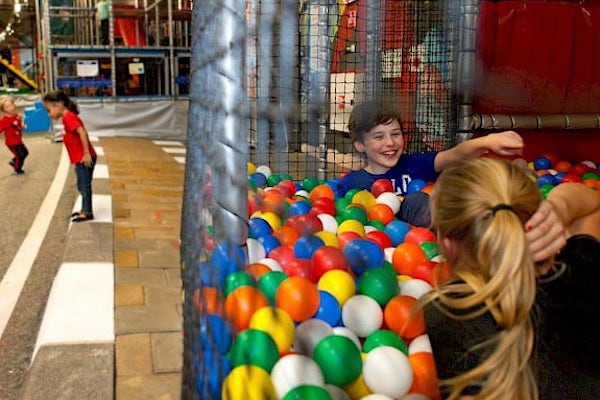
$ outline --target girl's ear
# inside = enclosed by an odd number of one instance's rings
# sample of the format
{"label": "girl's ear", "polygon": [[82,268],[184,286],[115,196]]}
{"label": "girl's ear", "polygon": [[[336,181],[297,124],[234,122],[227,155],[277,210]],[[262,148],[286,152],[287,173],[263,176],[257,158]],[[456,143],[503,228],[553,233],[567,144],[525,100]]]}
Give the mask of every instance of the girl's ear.
{"label": "girl's ear", "polygon": [[365,146],[363,142],[358,140],[356,141],[354,141],[354,146],[357,151],[361,153],[365,152]]}
{"label": "girl's ear", "polygon": [[453,263],[456,259],[458,254],[458,247],[457,242],[453,240],[448,238],[442,238],[443,252],[446,259],[449,263]]}

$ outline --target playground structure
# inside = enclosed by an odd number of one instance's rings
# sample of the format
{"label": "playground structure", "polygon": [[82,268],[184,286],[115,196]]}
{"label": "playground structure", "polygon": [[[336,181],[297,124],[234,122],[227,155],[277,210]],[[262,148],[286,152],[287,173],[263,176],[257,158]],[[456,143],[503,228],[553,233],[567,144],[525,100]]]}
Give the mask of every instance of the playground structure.
{"label": "playground structure", "polygon": [[[323,0],[274,2],[204,1],[195,7],[190,84],[190,110],[182,240],[182,274],[185,289],[184,320],[185,344],[182,399],[219,398],[226,367],[226,358],[213,347],[211,325],[207,325],[207,305],[195,302],[194,296],[205,287],[221,287],[226,273],[244,269],[243,248],[248,237],[248,181],[244,172],[249,159],[261,166],[271,166],[271,171],[301,179],[291,163],[294,140],[306,157],[300,162],[316,165],[312,175],[328,183],[337,178],[336,166],[352,144],[345,135],[348,114],[355,102],[377,99],[393,103],[402,111],[403,129],[410,139],[407,152],[445,148],[474,135],[513,128],[526,136],[528,159],[547,150],[567,159],[597,160],[600,125],[600,82],[591,69],[599,55],[591,50],[599,35],[600,8],[597,2],[475,1],[368,1],[338,2]],[[358,168],[360,161],[352,159],[345,168]],[[240,145],[249,139],[256,150]]]}

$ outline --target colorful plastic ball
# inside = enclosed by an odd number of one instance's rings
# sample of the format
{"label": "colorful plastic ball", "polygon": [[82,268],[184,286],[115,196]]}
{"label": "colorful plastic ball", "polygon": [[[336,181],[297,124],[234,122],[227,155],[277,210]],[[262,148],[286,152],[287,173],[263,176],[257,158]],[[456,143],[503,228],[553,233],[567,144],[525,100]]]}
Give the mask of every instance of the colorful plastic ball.
{"label": "colorful plastic ball", "polygon": [[221,399],[223,384],[224,380],[231,370],[231,365],[225,356],[217,353],[204,351],[199,358],[202,358],[203,362],[195,362],[196,372],[196,379],[195,384],[196,390],[200,398],[210,398]]}
{"label": "colorful plastic ball", "polygon": [[329,246],[331,247],[338,248],[339,250],[340,245],[336,234],[325,230],[317,232],[316,231],[315,235],[320,238],[323,242],[325,246]]}
{"label": "colorful plastic ball", "polygon": [[294,339],[295,330],[294,329],[294,323],[289,315],[282,309],[275,307],[264,307],[257,310],[251,317],[249,328],[261,330],[270,335],[275,342],[280,354],[290,349]]}
{"label": "colorful plastic ball", "polygon": [[194,291],[194,296],[193,303],[198,314],[213,314],[222,315],[223,311],[223,304],[224,300],[220,288],[207,286],[202,286]]}
{"label": "colorful plastic ball", "polygon": [[392,256],[392,263],[394,267],[399,274],[411,276],[419,264],[428,262],[427,257],[425,253],[418,244],[405,242],[400,244],[396,247]]}
{"label": "colorful plastic ball", "polygon": [[199,316],[199,343],[202,348],[209,349],[213,349],[217,351],[221,354],[225,354],[228,352],[232,342],[232,328],[228,321],[219,315],[213,314],[205,314]]}
{"label": "colorful plastic ball", "polygon": [[411,341],[408,347],[408,353],[409,355],[420,352],[427,352],[431,353],[432,351],[431,344],[429,338],[427,334],[424,334],[417,337]]}
{"label": "colorful plastic ball", "polygon": [[424,242],[436,242],[436,237],[434,233],[430,229],[423,227],[412,227],[407,233],[404,239],[404,242],[409,243],[413,243],[419,245]]}
{"label": "colorful plastic ball", "polygon": [[547,185],[542,185],[540,188],[540,192],[542,196],[542,198],[546,199],[551,190],[555,187],[554,185],[546,184]]}
{"label": "colorful plastic ball", "polygon": [[363,223],[357,220],[352,219],[348,219],[342,221],[338,226],[338,232],[337,230],[338,235],[347,232],[352,232],[356,234],[361,237],[364,237],[366,233],[365,228]]}
{"label": "colorful plastic ball", "polygon": [[287,204],[284,197],[282,193],[275,189],[271,189],[267,191],[266,190],[264,195],[258,204],[260,205],[260,210],[264,213],[271,212],[279,216],[283,216],[286,210]]}
{"label": "colorful plastic ball", "polygon": [[336,209],[335,204],[333,199],[328,198],[324,197],[316,198],[312,203],[311,211],[310,212],[316,215],[323,214],[327,214],[332,216],[336,215]]}
{"label": "colorful plastic ball", "polygon": [[394,219],[394,213],[392,209],[387,204],[379,203],[375,204],[368,209],[367,214],[369,220],[375,220],[381,222],[386,225]]}
{"label": "colorful plastic ball", "polygon": [[227,356],[233,367],[246,364],[257,366],[270,373],[272,368],[279,358],[279,354],[276,343],[266,332],[254,329],[247,329],[240,332],[235,338],[232,344],[229,352]]}
{"label": "colorful plastic ball", "polygon": [[572,165],[569,161],[565,160],[558,160],[553,166],[556,171],[566,173],[571,169]]}
{"label": "colorful plastic ball", "polygon": [[555,176],[549,173],[547,173],[537,177],[537,185],[540,187],[546,185],[550,185],[554,186],[559,183]]}
{"label": "colorful plastic ball", "polygon": [[305,200],[300,200],[292,203],[289,208],[288,212],[290,216],[308,214],[306,213],[310,212],[312,206],[310,202]]}
{"label": "colorful plastic ball", "polygon": [[439,383],[433,354],[429,352],[423,352],[419,353],[415,353],[407,356],[413,372],[413,381],[408,393],[416,393],[425,395],[432,399],[440,398]]}
{"label": "colorful plastic ball", "polygon": [[249,264],[245,267],[244,271],[248,273],[254,280],[256,282],[265,274],[271,271],[271,270],[268,265],[258,262],[254,262],[250,264]]}
{"label": "colorful plastic ball", "polygon": [[341,308],[336,298],[331,294],[325,291],[321,290],[319,292],[320,301],[319,302],[319,307],[316,314],[314,316],[315,319],[321,320],[332,326],[338,325],[341,320]]}
{"label": "colorful plastic ball", "polygon": [[316,400],[331,400],[331,397],[327,390],[323,387],[314,385],[301,385],[296,387],[290,391],[284,396],[282,400],[303,400],[307,399]]}
{"label": "colorful plastic ball", "polygon": [[300,322],[309,319],[315,315],[319,307],[319,292],[316,286],[309,279],[298,276],[292,276],[282,282],[278,287],[275,298],[275,303],[277,307],[287,312],[294,322]]}
{"label": "colorful plastic ball", "polygon": [[355,333],[358,337],[362,338],[366,337],[373,332],[381,328],[383,320],[383,315],[382,310],[378,303],[369,296],[361,295],[355,295],[346,301],[342,308],[342,320],[344,325]]}
{"label": "colorful plastic ball", "polygon": [[271,227],[273,231],[278,229],[280,228],[282,224],[281,217],[277,214],[273,212],[269,211],[265,212],[262,212],[256,216],[259,218],[261,218],[268,222]]}
{"label": "colorful plastic ball", "polygon": [[375,196],[370,192],[366,190],[361,190],[357,192],[356,192],[352,198],[352,203],[355,204],[362,206],[366,210],[373,206],[376,202]]}
{"label": "colorful plastic ball", "polygon": [[400,204],[401,204],[400,200],[396,194],[389,192],[384,192],[377,197],[376,202],[379,204],[384,204],[388,205],[395,215],[396,214],[397,214],[400,208]]}
{"label": "colorful plastic ball", "polygon": [[301,184],[303,188],[304,189],[310,193],[316,186],[320,184],[319,180],[317,178],[313,177],[306,177],[301,183]]}
{"label": "colorful plastic ball", "polygon": [[261,237],[272,233],[273,230],[270,224],[263,218],[254,217],[256,218],[250,218],[248,223],[249,225],[249,237],[257,239]]}
{"label": "colorful plastic ball", "polygon": [[294,255],[298,258],[311,259],[312,255],[319,248],[324,246],[324,242],[317,236],[313,234],[305,235],[298,238],[294,246]]}
{"label": "colorful plastic ball", "polygon": [[400,294],[418,299],[425,294],[432,290],[432,287],[430,283],[426,281],[421,279],[414,278],[402,282],[400,285]]}
{"label": "colorful plastic ball", "polygon": [[232,369],[230,373],[224,380],[222,388],[222,400],[273,400],[277,399],[274,385],[268,372],[258,366],[246,365],[241,365]]}
{"label": "colorful plastic ball", "polygon": [[534,160],[533,165],[533,166],[535,170],[548,169],[552,167],[552,164],[550,160],[546,157],[539,157]]}
{"label": "colorful plastic ball", "polygon": [[344,386],[355,380],[360,374],[362,367],[362,361],[360,352],[352,341],[344,336],[335,335],[331,335],[322,339],[316,346],[314,350],[313,357],[315,361],[319,366],[322,372],[326,383],[340,386]]}
{"label": "colorful plastic ball", "polygon": [[362,343],[358,336],[351,330],[346,327],[342,326],[335,326],[337,327],[333,327],[333,333],[336,335],[343,336],[349,338],[361,352],[362,350]]}
{"label": "colorful plastic ball", "polygon": [[278,398],[282,398],[293,389],[302,385],[315,385],[321,387],[325,384],[323,375],[319,367],[314,360],[307,356],[299,354],[289,354],[280,358],[271,371],[271,379],[274,385]]}
{"label": "colorful plastic ball", "polygon": [[381,346],[372,350],[367,354],[363,364],[363,377],[368,388],[374,393],[386,395],[394,399],[400,398],[407,394],[413,382],[413,374],[410,362],[405,354],[396,348],[389,346]]}
{"label": "colorful plastic ball", "polygon": [[575,182],[581,182],[581,176],[577,174],[570,172],[569,172],[565,175],[564,175],[560,182],[560,183]]}
{"label": "colorful plastic ball", "polygon": [[393,246],[397,246],[404,242],[405,237],[411,228],[409,224],[403,221],[398,220],[394,220],[387,224],[384,231],[389,236],[392,241]]}
{"label": "colorful plastic ball", "polygon": [[419,192],[420,191],[427,186],[427,182],[421,179],[413,179],[407,186],[407,190],[406,192],[407,194]]}
{"label": "colorful plastic ball", "polygon": [[292,349],[295,352],[312,357],[315,348],[322,339],[330,335],[333,335],[333,330],[331,326],[324,321],[319,319],[314,318],[301,322],[296,328],[296,333]]}
{"label": "colorful plastic ball", "polygon": [[372,194],[376,197],[377,197],[381,194],[387,192],[393,192],[394,188],[392,183],[390,180],[386,179],[376,179],[371,186],[370,190]]}
{"label": "colorful plastic ball", "polygon": [[257,168],[255,164],[251,162],[247,162],[247,172],[249,175],[256,172],[256,168]]}
{"label": "colorful plastic ball", "polygon": [[419,244],[419,245],[425,254],[428,260],[432,260],[432,259],[440,254],[439,252],[439,248],[437,242],[433,241],[424,241]]}
{"label": "colorful plastic ball", "polygon": [[265,265],[268,266],[271,271],[282,271],[282,267],[280,263],[274,259],[272,258],[266,257],[264,258],[257,261],[257,262]]}
{"label": "colorful plastic ball", "polygon": [[295,258],[287,263],[283,269],[283,272],[290,276],[296,276],[306,278],[316,283],[316,280],[313,279],[312,272],[313,268],[310,260],[302,258]]}
{"label": "colorful plastic ball", "polygon": [[349,231],[339,232],[337,235],[337,237],[340,249],[344,249],[348,243],[349,243],[354,240],[358,239],[362,237],[357,233],[353,231],[347,230]]}
{"label": "colorful plastic ball", "polygon": [[283,225],[277,230],[271,234],[277,239],[278,239],[282,246],[292,247],[296,242],[301,235],[292,227],[287,225]]}
{"label": "colorful plastic ball", "polygon": [[308,213],[297,217],[297,224],[295,227],[298,232],[302,235],[309,235],[323,230],[323,225],[320,219],[316,215]]}
{"label": "colorful plastic ball", "polygon": [[274,259],[281,267],[283,271],[291,261],[295,259],[294,251],[290,248],[285,246],[280,246],[275,248],[268,253],[268,257]]}
{"label": "colorful plastic ball", "polygon": [[337,214],[342,221],[350,220],[354,220],[359,222],[364,225],[368,220],[366,208],[356,203],[350,203],[347,207]]}
{"label": "colorful plastic ball", "polygon": [[296,187],[294,183],[291,179],[285,179],[282,174],[283,179],[277,185],[278,188],[285,198],[291,198],[294,194],[296,191]]}
{"label": "colorful plastic ball", "polygon": [[275,305],[275,296],[277,289],[281,283],[289,277],[283,272],[279,271],[271,271],[266,273],[258,279],[257,286],[262,292],[265,296],[271,305]]}
{"label": "colorful plastic ball", "polygon": [[372,241],[378,245],[382,250],[393,247],[392,241],[387,234],[383,231],[378,230],[374,230],[366,233],[365,238]]}
{"label": "colorful plastic ball", "polygon": [[384,231],[386,225],[381,222],[376,220],[370,220],[365,227],[365,232],[369,226],[370,227],[375,228],[372,230]]}
{"label": "colorful plastic ball", "polygon": [[267,185],[267,178],[264,174],[259,172],[256,172],[249,175],[249,179],[253,182],[255,186],[261,188],[265,188]]}
{"label": "colorful plastic ball", "polygon": [[275,249],[281,246],[281,243],[276,237],[271,234],[267,234],[262,236],[258,238],[258,242],[263,246],[265,254],[268,255]]}
{"label": "colorful plastic ball", "polygon": [[309,196],[309,200],[314,203],[315,200],[322,198],[326,198],[331,200],[335,200],[335,194],[333,190],[329,185],[325,184],[319,184],[314,187],[310,192]]}
{"label": "colorful plastic ball", "polygon": [[413,339],[421,334],[425,333],[425,322],[422,310],[417,308],[417,300],[411,296],[399,295],[391,299],[386,305],[383,312],[384,320],[387,327],[404,339],[409,340]]}
{"label": "colorful plastic ball", "polygon": [[246,239],[246,244],[248,256],[248,263],[254,263],[263,258],[266,257],[266,251],[263,245],[259,240],[251,238]]}
{"label": "colorful plastic ball", "polygon": [[225,314],[232,322],[235,328],[238,332],[244,329],[248,328],[251,319],[256,310],[266,306],[269,304],[267,299],[259,289],[253,286],[241,286],[231,292],[225,299]]}
{"label": "colorful plastic ball", "polygon": [[326,245],[315,250],[311,258],[313,269],[313,275],[317,280],[321,278],[322,275],[331,270],[346,270],[348,266],[344,253],[338,248]]}
{"label": "colorful plastic ball", "polygon": [[351,399],[355,400],[356,399],[362,399],[372,394],[373,394],[367,386],[364,379],[362,372],[357,379],[344,387],[344,389]]}
{"label": "colorful plastic ball", "polygon": [[357,239],[350,242],[344,247],[343,252],[351,269],[357,276],[361,275],[369,268],[382,267],[384,260],[384,255],[383,250],[375,242],[365,239]]}
{"label": "colorful plastic ball", "polygon": [[399,293],[399,288],[395,274],[391,274],[389,270],[382,268],[370,268],[361,275],[358,281],[358,293],[371,297],[373,299],[382,307],[393,297]]}
{"label": "colorful plastic ball", "polygon": [[278,174],[271,174],[267,179],[267,185],[271,187],[275,186],[283,180],[283,178]]}
{"label": "colorful plastic ball", "polygon": [[329,384],[325,384],[325,388],[328,393],[330,397],[330,400],[351,400],[351,399],[347,393],[341,388],[337,386]]}
{"label": "colorful plastic ball", "polygon": [[395,333],[387,329],[380,329],[370,334],[365,340],[363,344],[363,351],[367,353],[376,348],[382,346],[390,346],[396,348],[408,356],[408,347],[406,343]]}
{"label": "colorful plastic ball", "polygon": [[317,286],[319,290],[323,290],[333,295],[342,307],[348,299],[355,295],[356,291],[356,284],[354,278],[347,271],[339,270],[330,270],[322,275],[318,282]]}
{"label": "colorful plastic ball", "polygon": [[223,294],[227,297],[231,292],[239,287],[248,285],[249,286],[256,286],[256,283],[253,277],[245,271],[235,271],[227,276],[225,280],[225,284],[223,288]]}
{"label": "colorful plastic ball", "polygon": [[[395,400],[390,397],[386,395],[375,393],[364,396],[363,398],[362,396],[360,400]],[[404,400],[404,397],[402,397],[402,400]]]}
{"label": "colorful plastic ball", "polygon": [[323,231],[327,231],[335,234],[337,231],[338,227],[338,223],[334,216],[329,214],[321,213],[322,214],[317,214],[317,219],[318,217],[321,222],[323,227]]}

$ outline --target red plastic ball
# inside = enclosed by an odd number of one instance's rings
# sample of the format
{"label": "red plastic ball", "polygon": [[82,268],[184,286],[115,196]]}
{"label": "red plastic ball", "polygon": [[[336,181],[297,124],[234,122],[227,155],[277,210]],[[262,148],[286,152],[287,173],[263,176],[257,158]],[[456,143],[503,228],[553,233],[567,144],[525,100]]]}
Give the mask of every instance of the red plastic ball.
{"label": "red plastic ball", "polygon": [[353,240],[361,238],[361,237],[358,233],[351,231],[344,231],[346,232],[339,233],[337,236],[340,247],[342,249],[350,242]]}
{"label": "red plastic ball", "polygon": [[280,246],[273,249],[267,256],[273,259],[279,263],[282,267],[282,269],[286,268],[289,263],[296,258],[293,249],[289,247],[285,246]]}
{"label": "red plastic ball", "polygon": [[330,198],[326,197],[321,197],[312,201],[312,205],[310,213],[317,215],[320,214],[328,214],[334,216],[336,215],[336,208],[334,200]]}
{"label": "red plastic ball", "polygon": [[331,270],[347,270],[348,266],[347,260],[342,251],[338,248],[330,246],[323,246],[316,250],[313,254],[311,259],[312,263],[312,278],[318,280],[322,275]]}
{"label": "red plastic ball", "polygon": [[375,230],[368,233],[367,233],[365,238],[374,242],[375,242],[380,248],[385,249],[393,246],[391,238],[383,231]]}
{"label": "red plastic ball", "polygon": [[377,179],[371,186],[370,190],[372,194],[376,197],[378,197],[381,193],[388,192],[393,192],[393,186],[390,180],[386,179]]}
{"label": "red plastic ball", "polygon": [[422,227],[412,227],[407,233],[404,239],[404,243],[413,243],[419,245],[424,242],[435,242],[437,239],[434,233],[430,229]]}

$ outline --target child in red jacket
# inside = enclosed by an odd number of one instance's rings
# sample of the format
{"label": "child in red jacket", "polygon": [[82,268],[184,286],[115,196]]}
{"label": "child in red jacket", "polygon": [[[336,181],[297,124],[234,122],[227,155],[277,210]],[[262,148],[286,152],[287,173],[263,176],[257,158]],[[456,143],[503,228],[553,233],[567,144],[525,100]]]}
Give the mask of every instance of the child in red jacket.
{"label": "child in red jacket", "polygon": [[25,172],[23,169],[24,160],[29,154],[28,150],[24,144],[22,139],[23,121],[21,116],[17,111],[14,101],[9,97],[5,97],[0,102],[0,111],[2,112],[2,116],[0,119],[0,134],[4,133],[6,147],[15,155],[9,163],[14,169],[17,174],[22,174]]}

